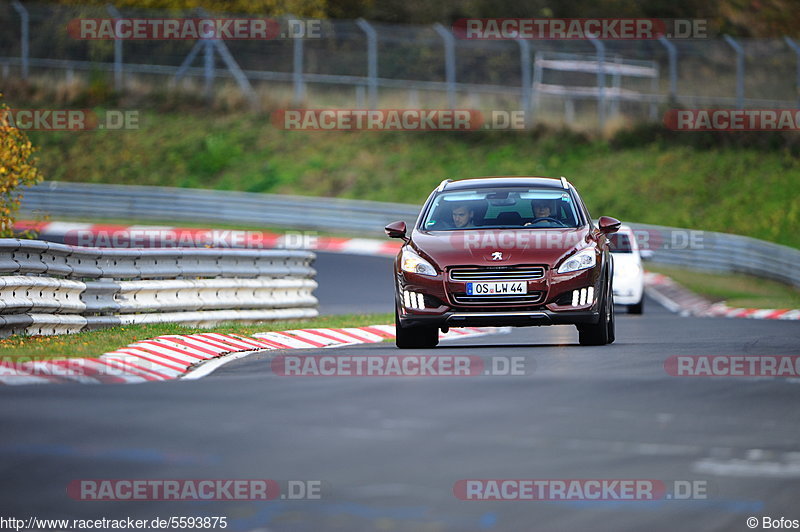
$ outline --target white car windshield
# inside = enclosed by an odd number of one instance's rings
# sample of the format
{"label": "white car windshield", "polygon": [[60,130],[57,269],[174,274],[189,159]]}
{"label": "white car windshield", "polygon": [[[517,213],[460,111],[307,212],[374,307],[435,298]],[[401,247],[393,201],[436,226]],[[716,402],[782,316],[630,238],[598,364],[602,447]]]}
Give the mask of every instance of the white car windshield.
{"label": "white car windshield", "polygon": [[445,192],[438,195],[434,200],[423,223],[424,229],[430,231],[446,231],[482,228],[519,228],[534,229],[571,228],[578,227],[579,221],[575,206],[569,193],[561,190],[511,187],[485,188],[472,190]]}

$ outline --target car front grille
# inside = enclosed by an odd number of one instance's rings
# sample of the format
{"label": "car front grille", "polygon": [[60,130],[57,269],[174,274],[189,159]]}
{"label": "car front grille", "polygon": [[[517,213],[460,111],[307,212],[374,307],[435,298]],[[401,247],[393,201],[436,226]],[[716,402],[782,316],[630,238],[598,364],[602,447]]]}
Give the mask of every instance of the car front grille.
{"label": "car front grille", "polygon": [[497,305],[510,304],[536,304],[541,302],[543,298],[543,292],[538,291],[522,295],[484,295],[480,296],[468,295],[464,293],[453,293],[452,298],[455,303],[469,305],[482,305],[493,304]]}
{"label": "car front grille", "polygon": [[534,280],[543,278],[545,274],[545,267],[537,266],[510,266],[508,267],[461,268],[451,269],[449,273],[450,280],[455,281],[502,281],[525,280]]}

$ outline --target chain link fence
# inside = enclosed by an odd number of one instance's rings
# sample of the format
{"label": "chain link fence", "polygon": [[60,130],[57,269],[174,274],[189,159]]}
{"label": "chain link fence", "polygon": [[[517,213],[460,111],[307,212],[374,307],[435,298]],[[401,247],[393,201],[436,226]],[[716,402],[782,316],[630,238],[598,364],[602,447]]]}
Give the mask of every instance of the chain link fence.
{"label": "chain link fence", "polygon": [[315,35],[256,40],[77,40],[67,32],[68,23],[74,19],[229,17],[236,15],[198,11],[165,11],[89,6],[68,6],[13,2],[0,2],[0,80],[42,77],[56,83],[103,81],[121,92],[136,90],[144,85],[190,88],[202,91],[208,99],[223,93],[241,95],[255,108],[295,106],[355,108],[467,108],[482,110],[522,110],[530,113],[529,125],[543,122],[596,127],[615,117],[631,121],[657,120],[667,104],[689,107],[792,108],[800,103],[800,48],[792,39],[756,40],[721,38],[675,40],[459,40],[447,26],[396,25],[358,20],[303,21],[287,17],[279,19],[282,29],[315,27]]}

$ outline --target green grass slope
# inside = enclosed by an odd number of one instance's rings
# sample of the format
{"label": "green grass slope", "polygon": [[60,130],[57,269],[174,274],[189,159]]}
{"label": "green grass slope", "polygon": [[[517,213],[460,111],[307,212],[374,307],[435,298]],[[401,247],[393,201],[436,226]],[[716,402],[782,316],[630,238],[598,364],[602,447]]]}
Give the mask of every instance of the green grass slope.
{"label": "green grass slope", "polygon": [[566,176],[580,189],[593,215],[610,215],[628,221],[739,233],[800,248],[800,160],[795,139],[737,132],[715,137],[700,133],[671,133],[652,127],[619,133],[608,141],[562,131],[504,132],[288,132],[275,129],[264,114],[230,113],[143,112],[138,130],[69,133],[35,132],[30,136],[40,148],[41,166],[47,179],[120,184],[161,185],[354,198],[420,204],[440,179],[493,175],[521,175]]}

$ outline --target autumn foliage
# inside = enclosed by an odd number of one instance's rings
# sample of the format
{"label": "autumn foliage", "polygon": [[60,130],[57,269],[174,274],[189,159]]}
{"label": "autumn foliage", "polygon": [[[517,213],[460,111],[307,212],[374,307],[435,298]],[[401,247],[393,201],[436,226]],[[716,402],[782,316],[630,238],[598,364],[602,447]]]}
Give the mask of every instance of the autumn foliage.
{"label": "autumn foliage", "polygon": [[35,150],[24,131],[10,125],[8,118],[9,113],[6,105],[0,102],[0,237],[8,237],[13,235],[13,229],[14,217],[18,209],[21,197],[17,189],[21,186],[32,185],[42,180],[42,176],[36,166],[36,159],[32,156]]}

